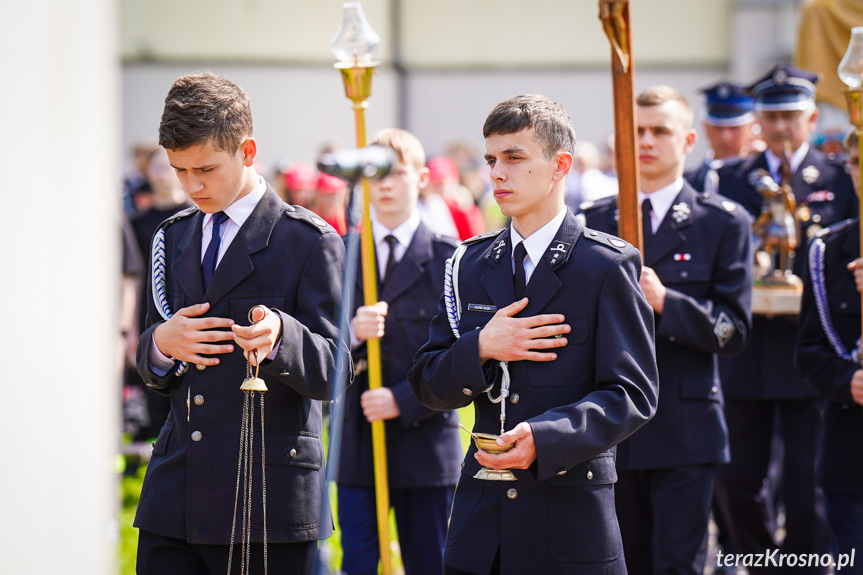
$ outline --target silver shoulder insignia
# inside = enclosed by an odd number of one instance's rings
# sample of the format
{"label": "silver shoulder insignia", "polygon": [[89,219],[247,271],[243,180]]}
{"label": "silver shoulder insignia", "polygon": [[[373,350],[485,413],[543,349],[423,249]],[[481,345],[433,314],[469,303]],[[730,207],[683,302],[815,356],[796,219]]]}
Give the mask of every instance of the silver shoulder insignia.
{"label": "silver shoulder insignia", "polygon": [[722,201],[722,206],[725,210],[729,212],[733,212],[735,211],[737,206],[734,202],[726,200]]}

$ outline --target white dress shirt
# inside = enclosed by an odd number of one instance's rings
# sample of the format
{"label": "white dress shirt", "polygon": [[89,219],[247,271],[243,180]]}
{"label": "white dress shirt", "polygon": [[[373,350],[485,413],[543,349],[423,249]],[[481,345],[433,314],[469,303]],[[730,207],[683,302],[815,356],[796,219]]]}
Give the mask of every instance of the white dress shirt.
{"label": "white dress shirt", "polygon": [[[769,148],[765,152],[765,156],[768,166],[770,172],[776,182],[780,184],[781,178],[780,171],[781,159],[774,154]],[[805,141],[797,150],[793,152],[790,159],[790,163],[792,175],[796,173],[809,150],[809,144]]]}
{"label": "white dress shirt", "polygon": [[377,220],[372,209],[371,216],[372,228],[377,257],[376,263],[381,281],[385,280],[386,263],[389,257],[390,246],[384,239],[389,235],[395,236],[397,242],[394,255],[396,263],[400,261],[411,241],[421,221],[419,213],[415,210],[408,219],[391,231]]}
{"label": "white dress shirt", "polygon": [[510,233],[512,240],[512,251],[513,249],[512,265],[513,275],[515,271],[514,249],[519,243],[524,242],[527,255],[524,260],[525,280],[525,286],[529,282],[533,272],[536,268],[536,264],[548,248],[560,227],[566,215],[566,207],[564,207],[554,218],[538,230],[533,233],[527,238],[522,238],[512,225],[510,227]]}
{"label": "white dress shirt", "polygon": [[651,216],[651,227],[652,233],[655,233],[683,187],[684,181],[682,176],[670,184],[649,194],[639,191],[638,193],[639,207],[645,199],[649,199],[652,207]]}

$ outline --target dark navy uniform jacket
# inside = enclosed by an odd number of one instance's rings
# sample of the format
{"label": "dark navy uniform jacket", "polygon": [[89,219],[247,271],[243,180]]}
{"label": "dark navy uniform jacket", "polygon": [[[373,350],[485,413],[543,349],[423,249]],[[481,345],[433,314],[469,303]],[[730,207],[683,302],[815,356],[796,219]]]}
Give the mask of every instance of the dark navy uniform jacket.
{"label": "dark navy uniform jacket", "polygon": [[[704,192],[704,184],[707,179],[707,175],[711,169],[713,162],[702,162],[697,168],[683,172],[683,177],[696,192]],[[718,165],[722,166],[722,161]]]}
{"label": "dark navy uniform jacket", "polygon": [[[481,467],[474,457],[477,448],[471,446],[457,487],[446,542],[444,565],[474,573],[487,573],[499,548],[502,575],[533,573],[626,573],[612,487],[617,478],[614,463],[614,446],[650,419],[655,411],[658,390],[654,348],[653,315],[639,287],[640,257],[636,249],[617,238],[583,228],[570,211],[533,273],[524,294],[531,301],[519,317],[561,312],[571,327],[566,347],[555,349],[557,360],[550,362],[510,361],[511,386],[506,405],[506,430],[526,420],[533,430],[538,458],[528,470],[512,470],[518,481],[486,481],[472,478]],[[463,309],[457,340],[450,328],[443,298],[430,328],[430,338],[417,355],[408,380],[422,403],[432,408],[444,410],[475,404],[475,432],[500,433],[500,407],[482,392],[493,382],[493,396],[500,395],[500,369],[498,361],[479,363],[479,331],[498,310],[516,301],[509,228],[470,240],[459,271],[459,293]]]}
{"label": "dark navy uniform jacket", "polygon": [[[422,405],[411,390],[407,377],[414,355],[428,339],[430,322],[437,310],[437,303],[443,289],[445,264],[458,242],[453,239],[432,232],[421,222],[409,246],[384,283],[377,299],[388,303],[384,337],[380,341],[383,385],[392,391],[401,413],[399,417],[385,422],[388,476],[390,488],[406,488],[456,485],[463,453],[459,434],[457,413],[436,411]],[[371,427],[362,412],[359,396],[368,389],[368,372],[363,370],[344,394],[345,414],[338,483],[344,485],[374,487]],[[363,303],[362,279],[358,277],[354,309]],[[362,364],[365,345],[361,347],[362,357],[355,353],[355,365]]]}
{"label": "dark navy uniform jacket", "polygon": [[[726,395],[744,399],[813,399],[818,395],[803,382],[793,365],[792,357],[797,329],[797,316],[770,318],[757,315],[753,319],[753,336],[748,346],[735,358],[720,361],[720,371]],[[827,157],[817,150],[811,148],[794,174],[791,184],[798,206],[808,206],[809,219],[801,223],[800,244],[795,256],[794,273],[802,278],[806,260],[806,242],[822,228],[857,215],[857,200],[852,183],[841,162]],[[719,193],[741,204],[755,219],[761,213],[762,197],[749,182],[749,174],[759,169],[769,170],[764,152],[750,158],[728,163],[719,170]]]}
{"label": "dark navy uniform jacket", "polygon": [[[344,245],[334,230],[306,209],[285,205],[269,187],[222,257],[208,289],[204,290],[201,270],[202,214],[195,207],[174,217],[164,233],[167,262],[167,300],[172,311],[207,301],[211,306],[206,315],[227,318],[248,326],[247,313],[258,303],[273,309],[281,318],[283,330],[275,359],[262,362],[260,374],[270,389],[265,394],[267,513],[268,542],[282,543],[322,539],[332,534],[332,518],[321,516],[324,481],[320,401],[331,396],[330,376],[334,365],[337,332],[336,307],[341,291]],[[173,368],[163,377],[152,372],[149,359],[153,332],[160,316],[148,291],[148,321],[153,324],[141,335],[137,358],[140,374],[152,389],[171,396],[171,412],[156,441],[143,486],[134,526],[159,534],[198,544],[226,544],[230,543],[244,394],[239,388],[246,376],[246,361],[238,344],[230,354],[221,355],[221,364],[200,370],[191,365],[186,373],[177,377]],[[251,539],[262,541],[260,420],[256,417]],[[241,523],[238,519],[235,540],[240,541]],[[255,396],[256,413],[261,406]]]}
{"label": "dark navy uniform jacket", "polygon": [[[806,382],[819,391],[827,400],[824,416],[825,429],[821,445],[820,470],[820,484],[826,489],[863,498],[863,407],[853,401],[850,390],[850,382],[855,371],[861,369],[860,365],[840,357],[829,342],[817,310],[813,293],[811,271],[807,269],[805,280],[796,357],[796,364]],[[861,331],[860,293],[856,289],[853,273],[846,268],[848,263],[859,257],[859,222],[855,219],[832,226],[821,235],[826,247],[824,261],[826,293],[830,319],[846,351],[854,350]]]}
{"label": "dark navy uniform jacket", "polygon": [[[746,344],[751,326],[750,310],[752,279],[749,217],[739,205],[715,194],[697,194],[686,182],[654,235],[644,255],[644,265],[653,269],[667,290],[663,314],[656,314],[656,351],[661,390],[656,417],[619,446],[617,464],[619,469],[659,468],[691,464],[727,462],[729,458],[727,430],[722,407],[722,392],[717,370],[716,354],[735,354]],[[584,210],[587,226],[617,234],[617,198],[605,198]]]}

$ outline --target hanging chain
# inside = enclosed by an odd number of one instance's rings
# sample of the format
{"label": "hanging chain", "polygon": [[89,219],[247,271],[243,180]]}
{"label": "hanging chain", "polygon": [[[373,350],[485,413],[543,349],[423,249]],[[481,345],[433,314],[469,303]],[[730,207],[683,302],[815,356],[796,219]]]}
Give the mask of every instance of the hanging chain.
{"label": "hanging chain", "polygon": [[[264,575],[268,574],[266,471],[265,445],[264,394],[267,390],[265,382],[259,378],[259,363],[256,349],[248,352],[254,356],[256,366],[253,374],[251,362],[246,362],[246,377],[241,387],[243,394],[243,405],[238,462],[238,467],[228,560],[227,575],[231,574],[236,530],[238,505],[240,497],[240,487],[242,483],[241,560],[240,575],[248,575],[251,571],[251,532],[253,493],[253,474],[254,424],[255,414],[254,395],[257,391],[260,396],[262,495],[263,517],[263,545]],[[252,314],[254,308],[249,313],[249,320],[253,325]]]}

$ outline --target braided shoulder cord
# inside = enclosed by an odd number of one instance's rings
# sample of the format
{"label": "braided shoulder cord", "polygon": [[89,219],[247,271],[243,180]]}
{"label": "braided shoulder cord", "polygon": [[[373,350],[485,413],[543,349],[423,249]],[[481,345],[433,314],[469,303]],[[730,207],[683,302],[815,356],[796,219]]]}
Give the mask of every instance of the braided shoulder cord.
{"label": "braided shoulder cord", "polygon": [[827,338],[837,355],[843,359],[860,363],[860,341],[856,349],[850,354],[846,349],[834,327],[830,316],[825,283],[824,264],[825,244],[821,238],[814,238],[809,251],[809,262],[814,298],[823,330]]}
{"label": "braided shoulder cord", "polygon": [[[446,261],[444,284],[444,294],[447,316],[451,329],[456,339],[460,338],[459,327],[462,310],[458,287],[460,261],[467,249],[466,245],[462,243],[456,249],[451,258]],[[483,390],[491,403],[500,403],[501,434],[505,433],[506,408],[506,399],[509,395],[510,377],[507,362],[499,361],[502,372],[501,391],[499,396],[495,398],[492,394],[493,383]]]}
{"label": "braided shoulder cord", "polygon": [[[167,302],[166,285],[166,276],[165,233],[164,228],[160,227],[154,236],[152,244],[152,253],[151,288],[155,305],[157,310],[164,320],[170,319],[173,314]],[[175,372],[176,377],[188,371],[188,364],[182,361]]]}

